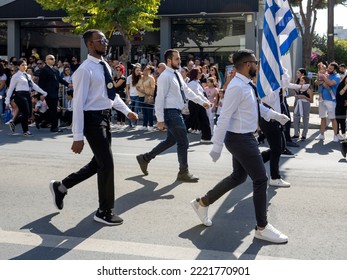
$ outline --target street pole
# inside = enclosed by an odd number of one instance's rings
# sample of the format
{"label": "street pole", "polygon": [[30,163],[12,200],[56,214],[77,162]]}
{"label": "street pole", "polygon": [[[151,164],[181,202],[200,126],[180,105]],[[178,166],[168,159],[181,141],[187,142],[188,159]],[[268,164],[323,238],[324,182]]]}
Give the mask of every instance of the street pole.
{"label": "street pole", "polygon": [[327,55],[328,61],[329,63],[333,61],[334,61],[334,8],[335,0],[328,0],[328,17],[327,40]]}

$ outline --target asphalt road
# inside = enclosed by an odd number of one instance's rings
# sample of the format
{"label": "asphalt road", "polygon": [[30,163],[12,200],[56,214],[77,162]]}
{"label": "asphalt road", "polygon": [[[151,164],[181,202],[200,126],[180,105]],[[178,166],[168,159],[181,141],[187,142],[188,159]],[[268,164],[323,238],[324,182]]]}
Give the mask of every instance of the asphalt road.
{"label": "asphalt road", "polygon": [[150,162],[148,176],[143,176],[134,156],[149,150],[166,136],[163,132],[126,131],[113,133],[113,148],[116,176],[116,191],[115,210],[124,220],[124,224],[116,227],[107,227],[93,221],[93,215],[98,206],[97,197],[96,177],[91,178],[70,190],[65,200],[65,208],[59,212],[53,206],[52,199],[48,186],[51,179],[60,180],[73,171],[77,170],[90,160],[91,154],[88,144],[81,155],[71,153],[72,134],[68,130],[60,134],[52,134],[46,129],[37,130],[32,127],[33,137],[27,139],[20,134],[11,135],[6,125],[0,123],[0,209],[0,259],[89,260],[200,260],[213,259],[223,260],[238,259],[251,260],[255,259],[338,260],[347,259],[347,238],[345,232],[347,221],[346,161],[341,155],[338,143],[332,142],[332,130],[326,132],[326,141],[315,141],[314,137],[319,134],[316,129],[310,129],[308,139],[300,144],[300,148],[290,148],[298,155],[294,158],[281,158],[280,169],[284,178],[293,185],[289,188],[268,188],[269,207],[268,212],[269,222],[289,236],[288,245],[274,245],[253,238],[255,222],[252,198],[252,185],[250,179],[223,197],[209,208],[214,225],[209,228],[202,226],[189,204],[190,200],[205,193],[221,179],[231,173],[231,157],[225,148],[218,163],[213,163],[208,154],[211,145],[200,145],[198,135],[189,135],[190,141],[189,155],[190,171],[201,178],[199,183],[180,183],[175,181],[178,168],[176,152],[174,147]]}

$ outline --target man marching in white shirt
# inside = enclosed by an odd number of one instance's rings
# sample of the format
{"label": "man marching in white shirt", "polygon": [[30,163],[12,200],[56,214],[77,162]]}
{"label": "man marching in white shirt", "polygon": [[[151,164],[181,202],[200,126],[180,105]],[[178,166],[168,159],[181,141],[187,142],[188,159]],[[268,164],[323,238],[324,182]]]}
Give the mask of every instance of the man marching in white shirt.
{"label": "man marching in white shirt", "polygon": [[113,213],[115,196],[114,191],[114,165],[111,147],[111,132],[110,128],[111,112],[112,107],[120,111],[132,121],[134,121],[138,118],[137,114],[133,113],[117,94],[114,99],[115,90],[112,82],[106,83],[107,76],[111,77],[111,69],[102,57],[107,51],[108,41],[103,33],[98,30],[89,30],[84,33],[83,38],[89,52],[88,57],[78,68],[73,76],[74,94],[74,102],[72,128],[73,138],[71,149],[74,153],[80,154],[84,146],[84,137],[86,138],[93,153],[93,157],[89,163],[76,172],[72,173],[61,181],[52,180],[49,186],[53,196],[53,200],[54,204],[59,210],[63,210],[63,200],[69,189],[89,178],[97,173],[97,180],[99,200],[99,207],[94,216],[94,220],[101,223],[112,226],[123,224],[123,219]]}
{"label": "man marching in white shirt", "polygon": [[227,149],[232,155],[233,170],[231,174],[220,182],[204,196],[193,200],[191,204],[201,221],[206,226],[211,226],[212,222],[208,216],[208,206],[212,204],[223,195],[227,192],[245,182],[248,174],[253,182],[253,200],[255,209],[256,223],[255,238],[266,240],[275,243],[287,243],[288,237],[273,227],[267,220],[267,192],[268,180],[265,167],[258,146],[254,133],[258,127],[259,119],[260,116],[269,121],[273,118],[282,124],[286,123],[289,119],[286,115],[278,113],[266,107],[259,103],[255,87],[251,80],[256,75],[258,62],[252,50],[239,50],[232,56],[237,73],[228,86],[225,94],[222,111],[212,139],[213,145],[210,155],[214,162],[218,160],[221,154],[224,142]]}

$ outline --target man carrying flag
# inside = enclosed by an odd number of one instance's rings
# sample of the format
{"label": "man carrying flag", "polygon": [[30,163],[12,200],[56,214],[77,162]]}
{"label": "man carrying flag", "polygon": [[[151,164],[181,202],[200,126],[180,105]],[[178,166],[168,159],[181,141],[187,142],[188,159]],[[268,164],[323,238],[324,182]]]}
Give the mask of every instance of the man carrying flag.
{"label": "man carrying flag", "polygon": [[255,86],[252,82],[252,78],[256,76],[258,62],[252,50],[238,50],[233,56],[234,66],[236,70],[236,74],[229,84],[226,90],[223,105],[223,109],[219,117],[218,122],[212,139],[213,145],[210,155],[213,161],[217,161],[221,154],[224,144],[232,156],[232,173],[218,183],[202,197],[192,200],[191,204],[202,223],[206,226],[211,226],[212,222],[208,215],[208,206],[212,204],[227,192],[245,182],[249,174],[253,182],[253,200],[256,219],[255,238],[264,240],[275,243],[286,243],[289,238],[267,222],[267,192],[268,180],[265,167],[258,147],[258,143],[254,135],[258,125],[259,116],[261,116],[268,121],[275,120],[284,125],[289,119],[286,115],[277,112],[264,106],[259,102]]}
{"label": "man carrying flag", "polygon": [[[262,102],[266,107],[271,108],[277,112],[281,113],[281,104],[284,100],[282,93],[282,87],[285,87],[289,82],[289,76],[282,64],[281,57],[287,53],[292,43],[298,36],[294,21],[287,0],[267,0],[264,15],[264,23],[259,75],[257,83],[257,87]],[[282,125],[278,122],[268,122],[261,117],[260,124],[260,128],[265,135],[271,148],[262,152],[264,162],[270,161],[270,180],[269,185],[276,187],[290,187],[290,184],[282,179],[279,170],[279,164],[281,153],[286,147],[286,141],[282,131]]]}

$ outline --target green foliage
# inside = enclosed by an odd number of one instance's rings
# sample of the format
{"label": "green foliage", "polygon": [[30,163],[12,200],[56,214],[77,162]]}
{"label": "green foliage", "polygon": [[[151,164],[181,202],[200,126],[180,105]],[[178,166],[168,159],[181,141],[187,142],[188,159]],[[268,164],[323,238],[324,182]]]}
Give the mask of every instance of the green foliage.
{"label": "green foliage", "polygon": [[[334,43],[334,51],[335,61],[339,64],[343,63],[347,64],[347,40],[335,40]],[[320,51],[321,55],[320,57],[320,61],[327,61],[327,38],[324,34],[324,36],[320,36],[317,34],[314,35],[313,46],[314,48]]]}
{"label": "green foliage", "polygon": [[45,8],[43,9],[54,10],[62,9],[69,15],[63,20],[73,24],[76,28],[75,32],[80,33],[91,28],[97,28],[110,33],[117,29],[120,31],[125,39],[142,30],[150,31],[154,30],[153,23],[159,8],[160,0],[53,0],[35,0]]}

